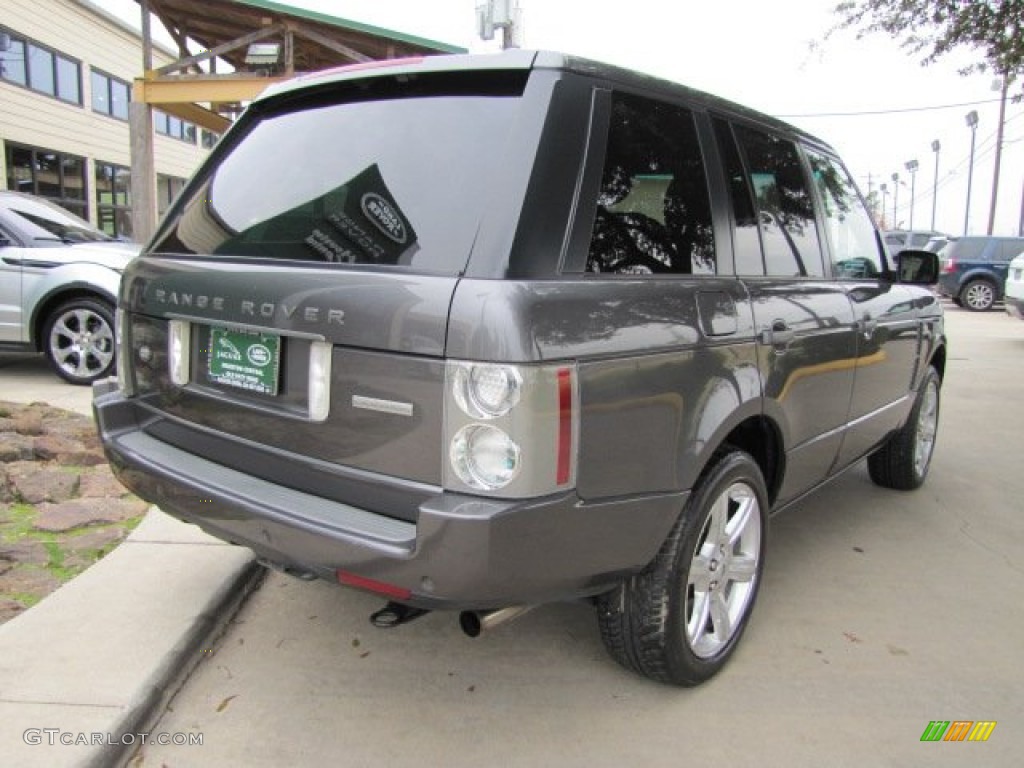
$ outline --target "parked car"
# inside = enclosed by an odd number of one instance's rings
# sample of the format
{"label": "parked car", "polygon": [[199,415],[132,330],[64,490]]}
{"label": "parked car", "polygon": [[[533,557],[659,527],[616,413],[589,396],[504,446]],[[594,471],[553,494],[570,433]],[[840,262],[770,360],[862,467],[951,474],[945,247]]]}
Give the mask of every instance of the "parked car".
{"label": "parked car", "polygon": [[932,250],[931,244],[936,240],[940,242],[949,238],[942,233],[929,230],[891,230],[883,233],[883,240],[888,251],[892,255],[906,249]]}
{"label": "parked car", "polygon": [[951,298],[956,304],[972,311],[986,311],[1003,298],[1004,286],[1010,261],[1024,250],[1024,237],[969,236],[952,239],[939,253],[941,263],[938,290],[941,294]]}
{"label": "parked car", "polygon": [[397,626],[430,609],[458,609],[463,629],[472,636],[541,602],[593,600],[604,643],[617,662],[655,680],[694,686],[727,663],[748,621],[763,575],[768,517],[867,456],[871,479],[886,488],[913,489],[924,483],[935,443],[946,348],[941,305],[929,287],[937,277],[937,256],[919,250],[888,257],[852,177],[828,144],[777,120],[682,86],[561,54],[517,51],[488,56],[434,57],[326,73],[271,88],[244,113],[175,203],[148,248],[126,271],[119,299],[124,328],[119,381],[96,384],[94,402],[102,441],[115,472],[134,492],[290,574],[366,589],[389,601],[370,618],[378,626]]}
{"label": "parked car", "polygon": [[0,190],[0,349],[42,351],[57,374],[72,384],[87,384],[110,375],[115,365],[114,309],[122,270],[139,251],[139,246],[116,241],[72,213],[44,199],[17,192]]}
{"label": "parked car", "polygon": [[1012,260],[1009,265],[1005,286],[1005,308],[1009,314],[1024,321],[1024,252]]}

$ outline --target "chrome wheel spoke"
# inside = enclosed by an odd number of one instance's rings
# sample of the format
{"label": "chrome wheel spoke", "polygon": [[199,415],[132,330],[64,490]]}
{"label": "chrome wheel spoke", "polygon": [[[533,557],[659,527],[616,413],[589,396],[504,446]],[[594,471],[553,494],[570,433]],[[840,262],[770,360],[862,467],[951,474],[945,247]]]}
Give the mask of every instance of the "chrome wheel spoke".
{"label": "chrome wheel spoke", "polygon": [[739,556],[732,559],[728,572],[728,581],[737,582],[749,583],[755,578],[757,570],[757,558],[754,556]]}
{"label": "chrome wheel spoke", "polygon": [[725,645],[733,634],[733,627],[727,600],[722,592],[717,592],[712,594],[710,601],[710,616],[712,625],[711,636],[718,646]]}
{"label": "chrome wheel spoke", "polygon": [[686,634],[691,647],[696,647],[700,641],[707,626],[711,607],[711,593],[707,591],[698,591],[693,594],[691,609],[686,625]]}
{"label": "chrome wheel spoke", "polygon": [[743,534],[750,523],[752,518],[757,515],[757,505],[754,496],[744,489],[742,494],[738,492],[729,495],[730,499],[738,504],[738,508],[725,527],[725,539],[724,543],[730,546],[734,546]]}

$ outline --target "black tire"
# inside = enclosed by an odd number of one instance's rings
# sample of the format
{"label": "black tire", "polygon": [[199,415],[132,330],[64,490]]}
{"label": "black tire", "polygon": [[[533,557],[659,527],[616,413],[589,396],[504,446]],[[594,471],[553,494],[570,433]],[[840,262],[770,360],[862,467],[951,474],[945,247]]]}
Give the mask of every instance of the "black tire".
{"label": "black tire", "polygon": [[77,385],[86,385],[112,374],[116,363],[113,310],[109,304],[100,299],[83,297],[69,300],[56,307],[45,320],[41,342],[44,352],[53,370],[64,380]]}
{"label": "black tire", "polygon": [[914,405],[905,424],[868,458],[869,475],[874,483],[883,487],[899,490],[913,490],[919,488],[926,479],[934,449],[940,406],[941,379],[934,367],[929,366],[919,386]]}
{"label": "black tire", "polygon": [[961,306],[971,311],[989,311],[996,301],[997,290],[995,285],[988,280],[978,278],[970,281],[963,286],[959,295]]}
{"label": "black tire", "polygon": [[[654,560],[641,572],[597,600],[597,613],[602,639],[610,655],[624,667],[657,681],[683,686],[696,686],[716,674],[727,663],[740,639],[754,605],[763,570],[768,502],[762,471],[748,454],[734,449],[719,456],[697,484],[679,520]],[[717,538],[712,528],[712,521],[723,526]],[[712,519],[715,511],[726,513]],[[697,588],[706,581],[706,590]]]}

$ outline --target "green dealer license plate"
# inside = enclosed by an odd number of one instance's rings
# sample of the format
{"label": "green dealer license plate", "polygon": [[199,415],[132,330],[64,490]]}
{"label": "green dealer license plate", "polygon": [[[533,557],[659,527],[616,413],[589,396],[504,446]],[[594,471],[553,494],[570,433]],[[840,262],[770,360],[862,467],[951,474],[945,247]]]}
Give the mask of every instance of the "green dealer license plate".
{"label": "green dealer license plate", "polygon": [[210,380],[215,383],[262,394],[277,395],[280,358],[280,337],[272,334],[211,327],[208,361],[208,375]]}

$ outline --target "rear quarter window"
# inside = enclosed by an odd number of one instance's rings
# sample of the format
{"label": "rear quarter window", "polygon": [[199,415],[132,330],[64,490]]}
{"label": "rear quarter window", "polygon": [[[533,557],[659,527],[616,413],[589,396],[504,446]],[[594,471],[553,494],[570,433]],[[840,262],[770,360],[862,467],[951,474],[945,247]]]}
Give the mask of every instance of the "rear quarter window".
{"label": "rear quarter window", "polygon": [[705,167],[692,112],[683,107],[619,92],[613,96],[608,142],[587,266],[587,272],[632,275],[715,275],[717,270],[710,202]]}

